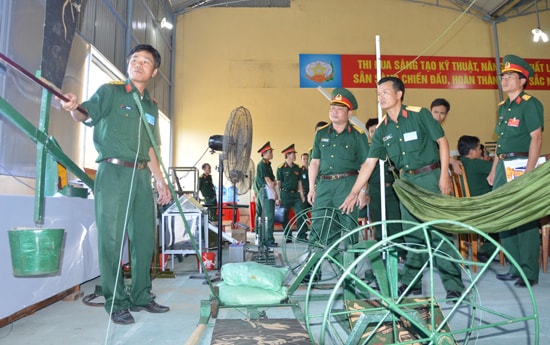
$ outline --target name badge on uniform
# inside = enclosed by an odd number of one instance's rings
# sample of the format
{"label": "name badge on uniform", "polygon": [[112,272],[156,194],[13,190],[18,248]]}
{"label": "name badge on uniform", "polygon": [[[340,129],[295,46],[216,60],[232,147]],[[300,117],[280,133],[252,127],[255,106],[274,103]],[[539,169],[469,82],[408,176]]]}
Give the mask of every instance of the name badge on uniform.
{"label": "name badge on uniform", "polygon": [[514,117],[515,118],[510,118],[508,121],[508,126],[513,127],[519,127],[520,123],[520,120],[519,119]]}
{"label": "name badge on uniform", "polygon": [[388,136],[383,137],[383,142],[388,141],[386,140],[391,140],[393,137],[393,135],[391,134],[386,135]]}
{"label": "name badge on uniform", "polygon": [[323,142],[329,142],[329,138],[321,138],[320,141]]}
{"label": "name badge on uniform", "polygon": [[417,132],[415,131],[412,132],[404,133],[403,137],[405,142],[416,140],[418,139]]}
{"label": "name badge on uniform", "polygon": [[145,116],[147,123],[149,123],[151,125],[155,125],[155,117],[152,115],[148,113],[146,113]]}

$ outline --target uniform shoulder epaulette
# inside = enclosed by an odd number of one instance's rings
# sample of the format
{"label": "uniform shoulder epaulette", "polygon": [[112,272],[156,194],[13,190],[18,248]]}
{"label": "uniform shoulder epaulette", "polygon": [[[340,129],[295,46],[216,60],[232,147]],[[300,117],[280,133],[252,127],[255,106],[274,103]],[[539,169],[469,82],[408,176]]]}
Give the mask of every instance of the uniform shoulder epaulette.
{"label": "uniform shoulder epaulette", "polygon": [[387,118],[387,114],[385,114],[382,118],[381,120],[376,127],[377,130],[378,128],[379,127],[384,123],[385,123],[385,122]]}
{"label": "uniform shoulder epaulette", "polygon": [[322,126],[318,128],[317,127],[317,131],[318,131],[325,128],[329,126],[329,124],[327,124]]}
{"label": "uniform shoulder epaulette", "polygon": [[422,108],[423,107],[417,106],[406,106],[406,110],[409,111],[416,112],[420,112]]}
{"label": "uniform shoulder epaulette", "polygon": [[532,96],[528,94],[524,94],[522,97],[523,100],[528,101]]}
{"label": "uniform shoulder epaulette", "polygon": [[111,81],[110,84],[113,85],[124,85],[125,83],[125,81],[117,80],[113,81]]}
{"label": "uniform shoulder epaulette", "polygon": [[364,131],[358,126],[352,123],[353,124],[351,124],[354,129],[361,134],[364,134]]}
{"label": "uniform shoulder epaulette", "polygon": [[505,100],[504,100],[500,102],[499,101],[498,106],[499,106],[503,105],[505,102]]}

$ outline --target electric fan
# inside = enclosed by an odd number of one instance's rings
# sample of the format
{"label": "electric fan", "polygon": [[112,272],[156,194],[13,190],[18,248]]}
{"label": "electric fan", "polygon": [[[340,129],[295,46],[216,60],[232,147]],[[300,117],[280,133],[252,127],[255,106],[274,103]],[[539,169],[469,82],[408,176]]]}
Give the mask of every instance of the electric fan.
{"label": "electric fan", "polygon": [[[221,269],[222,263],[222,233],[221,228],[223,216],[222,202],[223,198],[222,190],[224,172],[227,179],[233,184],[235,190],[236,185],[241,185],[246,181],[249,168],[252,140],[252,120],[250,112],[244,106],[240,106],[232,111],[226,124],[224,135],[214,135],[209,138],[209,148],[215,151],[223,151],[220,155],[219,162],[218,215],[218,257],[217,259],[218,269]],[[234,212],[234,218],[236,213]]]}
{"label": "electric fan", "polygon": [[239,195],[243,195],[252,189],[255,177],[255,173],[256,167],[254,162],[251,158],[248,165],[248,167],[245,173],[244,178],[239,181],[236,186]]}

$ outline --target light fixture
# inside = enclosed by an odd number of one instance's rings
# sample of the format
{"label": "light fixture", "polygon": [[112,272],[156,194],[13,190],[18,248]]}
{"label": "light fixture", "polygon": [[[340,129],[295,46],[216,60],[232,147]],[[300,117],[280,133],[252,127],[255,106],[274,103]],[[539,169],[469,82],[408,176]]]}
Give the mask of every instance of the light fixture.
{"label": "light fixture", "polygon": [[173,24],[167,21],[166,17],[163,17],[160,24],[161,28],[164,28],[170,30],[173,28]]}
{"label": "light fixture", "polygon": [[535,0],[535,6],[537,21],[537,28],[532,29],[531,31],[533,35],[533,42],[539,42],[540,39],[541,41],[545,43],[549,41],[548,35],[543,31],[542,30],[540,26],[540,20],[537,3],[537,0]]}

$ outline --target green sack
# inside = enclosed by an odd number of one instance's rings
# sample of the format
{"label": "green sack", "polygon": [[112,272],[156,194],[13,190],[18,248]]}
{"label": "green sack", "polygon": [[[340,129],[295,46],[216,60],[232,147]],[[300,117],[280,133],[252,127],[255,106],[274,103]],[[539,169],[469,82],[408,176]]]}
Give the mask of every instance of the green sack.
{"label": "green sack", "polygon": [[288,270],[287,268],[281,268],[260,264],[256,262],[242,262],[240,263],[227,263],[222,266],[221,275],[225,284],[235,286],[241,286],[256,287],[268,290],[277,291],[281,290],[283,282]]}
{"label": "green sack", "polygon": [[228,285],[224,282],[223,282],[218,285],[219,291],[219,297],[221,302],[227,305],[240,305],[263,304],[278,304],[287,298],[287,287],[281,287],[278,291],[262,289],[262,288],[246,286]]}

